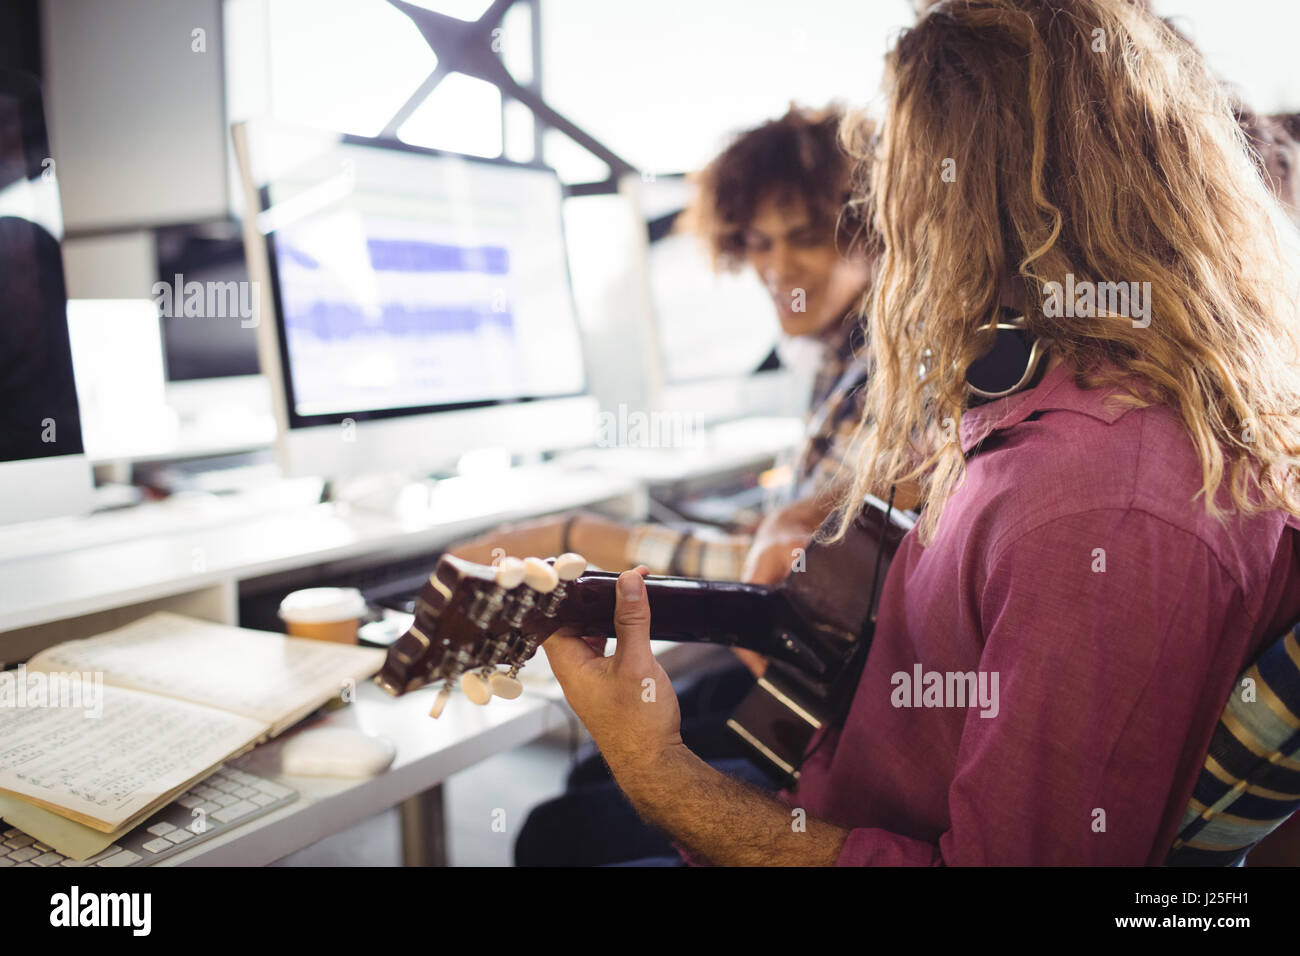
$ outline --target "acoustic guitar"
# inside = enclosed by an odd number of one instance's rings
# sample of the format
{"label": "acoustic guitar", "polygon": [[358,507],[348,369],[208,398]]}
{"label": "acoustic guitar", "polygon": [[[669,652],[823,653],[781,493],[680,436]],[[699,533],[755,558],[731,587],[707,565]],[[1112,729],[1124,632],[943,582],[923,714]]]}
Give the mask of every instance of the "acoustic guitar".
{"label": "acoustic guitar", "polygon": [[[746,648],[768,657],[769,667],[727,723],[757,764],[779,783],[792,784],[815,733],[844,719],[858,682],[874,628],[876,600],[891,559],[915,518],[869,496],[847,534],[835,544],[812,542],[780,586],[768,586],[651,575],[644,578],[651,610],[651,638],[679,642],[700,642]],[[417,597],[413,626],[391,646],[376,681],[394,696],[434,683],[443,683],[430,715],[437,718],[457,683],[471,701],[483,706],[494,696],[512,700],[523,691],[517,675],[547,637],[564,626],[588,636],[614,638],[615,573],[588,570],[585,559],[572,553],[553,558],[506,558],[489,567],[444,554]]]}

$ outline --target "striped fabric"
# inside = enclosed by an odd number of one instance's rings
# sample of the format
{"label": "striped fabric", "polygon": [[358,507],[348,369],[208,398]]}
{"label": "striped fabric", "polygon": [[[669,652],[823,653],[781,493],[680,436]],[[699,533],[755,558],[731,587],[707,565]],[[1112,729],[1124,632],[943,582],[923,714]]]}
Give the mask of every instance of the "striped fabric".
{"label": "striped fabric", "polygon": [[1241,675],[1215,730],[1212,741],[1179,832],[1165,863],[1171,866],[1241,866],[1248,851],[1300,807],[1300,624],[1266,649],[1261,658]]}
{"label": "striped fabric", "polygon": [[[814,380],[803,443],[795,468],[791,488],[787,490],[787,501],[805,498],[831,487],[842,466],[850,465],[856,450],[852,439],[865,410],[867,367],[859,356],[863,341],[861,326],[853,310],[843,318],[836,335],[827,342],[823,362]],[[714,580],[739,580],[752,543],[752,536],[713,534],[697,528],[679,555],[679,575]],[[670,562],[686,532],[661,525],[640,525],[632,530],[625,553],[629,568],[644,563],[652,574],[670,574]]]}
{"label": "striped fabric", "polygon": [[[691,540],[687,542],[680,553],[678,574],[687,577],[733,581],[740,580],[745,561],[752,543],[752,537],[747,535],[726,535],[710,527],[691,531]],[[673,573],[671,563],[685,533],[665,525],[641,524],[632,529],[626,551],[629,566],[645,565],[651,574],[662,575]]]}

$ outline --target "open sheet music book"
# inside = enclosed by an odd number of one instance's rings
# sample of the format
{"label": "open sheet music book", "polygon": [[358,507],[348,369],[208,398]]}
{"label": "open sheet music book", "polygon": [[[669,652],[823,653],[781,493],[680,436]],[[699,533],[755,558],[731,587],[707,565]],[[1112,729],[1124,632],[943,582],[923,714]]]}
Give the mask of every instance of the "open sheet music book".
{"label": "open sheet music book", "polygon": [[104,833],[117,833],[138,823],[228,759],[281,732],[381,668],[383,650],[293,638],[210,623],[168,613],[158,613],[94,638],[68,642],[39,653],[20,670],[0,673],[0,791]]}

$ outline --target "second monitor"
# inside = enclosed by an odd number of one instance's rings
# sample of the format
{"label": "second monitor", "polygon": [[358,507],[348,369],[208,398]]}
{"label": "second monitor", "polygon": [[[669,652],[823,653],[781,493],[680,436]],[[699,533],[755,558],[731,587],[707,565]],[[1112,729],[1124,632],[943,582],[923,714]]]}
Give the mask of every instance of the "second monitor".
{"label": "second monitor", "polygon": [[595,430],[595,402],[586,396],[582,346],[570,288],[561,214],[562,189],[553,171],[545,167],[490,161],[323,132],[239,126],[235,132],[248,203],[258,214],[244,217],[251,274],[266,286],[261,301],[271,310],[259,333],[264,371],[272,378],[281,428],[281,452],[287,471],[331,476],[444,467],[466,451],[491,446],[521,452],[590,444]]}

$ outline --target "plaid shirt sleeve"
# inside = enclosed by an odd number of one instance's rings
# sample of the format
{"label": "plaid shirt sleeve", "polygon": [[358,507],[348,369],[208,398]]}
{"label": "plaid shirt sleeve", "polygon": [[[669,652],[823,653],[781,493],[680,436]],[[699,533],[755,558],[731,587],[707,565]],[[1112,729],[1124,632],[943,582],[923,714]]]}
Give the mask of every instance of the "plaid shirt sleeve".
{"label": "plaid shirt sleeve", "polygon": [[753,538],[746,535],[726,535],[708,527],[690,531],[691,540],[682,545],[686,533],[663,525],[641,524],[632,529],[627,548],[627,558],[630,568],[643,563],[653,575],[669,574],[674,554],[681,547],[678,573],[683,576],[713,580],[738,581]]}
{"label": "plaid shirt sleeve", "polygon": [[837,408],[834,423],[828,423],[826,430],[820,438],[824,442],[820,456],[806,456],[795,490],[795,498],[805,498],[836,485],[851,475],[855,466],[857,446],[853,439],[862,415],[865,398],[865,387],[846,397]]}
{"label": "plaid shirt sleeve", "polygon": [[[856,459],[854,436],[865,409],[867,368],[856,355],[856,320],[846,317],[842,335],[830,346],[813,388],[813,405],[792,483],[785,497],[805,498],[836,485],[841,469],[850,474]],[[753,538],[747,535],[726,535],[708,527],[690,532],[691,540],[681,544],[685,533],[662,525],[637,525],[630,536],[626,554],[629,566],[644,565],[654,574],[668,574],[674,555],[680,545],[679,573],[683,576],[715,580],[739,580]]]}
{"label": "plaid shirt sleeve", "polygon": [[855,465],[857,446],[853,439],[865,412],[867,393],[865,367],[856,361],[841,366],[841,376],[810,418],[803,448],[796,471],[794,493],[796,498],[804,498],[836,484],[843,476],[851,474]]}

